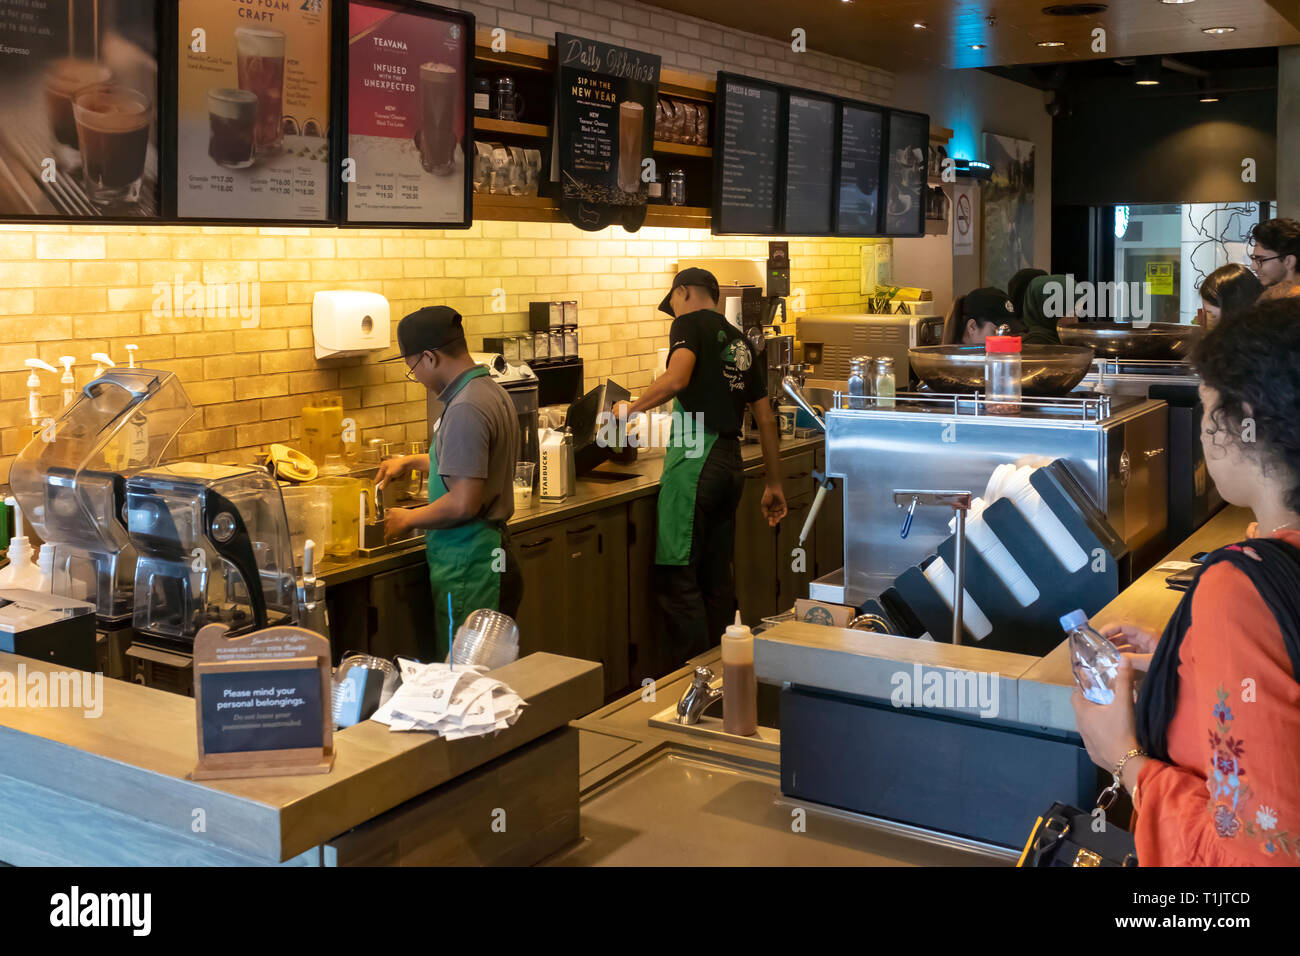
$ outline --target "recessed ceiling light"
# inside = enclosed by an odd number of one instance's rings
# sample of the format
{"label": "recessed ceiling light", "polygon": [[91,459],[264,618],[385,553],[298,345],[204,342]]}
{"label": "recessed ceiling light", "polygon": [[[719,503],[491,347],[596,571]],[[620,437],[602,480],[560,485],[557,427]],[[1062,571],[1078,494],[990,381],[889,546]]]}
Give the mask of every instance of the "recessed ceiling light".
{"label": "recessed ceiling light", "polygon": [[970,49],[975,50],[980,50],[985,48],[984,44],[975,43],[977,44],[971,44]]}
{"label": "recessed ceiling light", "polygon": [[1065,45],[1065,41],[1041,41],[1037,43],[1037,47],[1060,47]]}
{"label": "recessed ceiling light", "polygon": [[927,25],[924,22],[919,21],[912,23],[913,29],[923,30],[927,29]]}
{"label": "recessed ceiling light", "polygon": [[1234,32],[1236,28],[1231,26],[1224,26],[1220,27],[1203,28],[1202,32],[1211,35],[1219,35]]}
{"label": "recessed ceiling light", "polygon": [[1219,101],[1218,97],[1211,94],[1205,94],[1200,97],[1199,103],[1214,103]]}
{"label": "recessed ceiling light", "polygon": [[1184,4],[1189,3],[1194,1],[1192,0],[1160,0],[1161,3],[1173,5]]}

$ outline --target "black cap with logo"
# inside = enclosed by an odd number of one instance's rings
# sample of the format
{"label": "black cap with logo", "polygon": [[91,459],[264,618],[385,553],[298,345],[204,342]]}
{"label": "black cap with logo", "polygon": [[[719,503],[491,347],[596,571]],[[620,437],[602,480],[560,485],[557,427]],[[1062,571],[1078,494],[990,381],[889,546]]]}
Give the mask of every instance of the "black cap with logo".
{"label": "black cap with logo", "polygon": [[719,285],[712,273],[702,268],[687,268],[677,273],[673,280],[669,293],[663,298],[658,310],[671,316],[674,314],[669,304],[673,291],[682,286],[700,286],[707,290],[715,301],[719,298]]}
{"label": "black cap with logo", "polygon": [[427,306],[405,316],[400,322],[397,329],[399,355],[380,360],[385,363],[421,354],[427,350],[435,350],[451,343],[465,338],[461,315],[448,306]]}
{"label": "black cap with logo", "polygon": [[992,322],[995,326],[1007,325],[1013,335],[1023,334],[1025,328],[1023,322],[1017,317],[1011,299],[1001,290],[990,286],[972,291],[965,296],[962,307],[962,319],[974,319],[978,323]]}

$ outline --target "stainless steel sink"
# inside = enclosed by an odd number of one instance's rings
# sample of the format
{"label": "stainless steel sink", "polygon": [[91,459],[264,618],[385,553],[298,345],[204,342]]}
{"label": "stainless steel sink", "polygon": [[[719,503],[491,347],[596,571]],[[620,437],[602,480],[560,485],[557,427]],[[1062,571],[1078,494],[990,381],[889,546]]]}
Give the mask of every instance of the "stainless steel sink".
{"label": "stainless steel sink", "polygon": [[713,866],[751,865],[866,866],[978,866],[1014,864],[1016,853],[856,814],[790,800],[780,793],[778,771],[772,766],[722,755],[674,741],[663,745],[646,758],[592,791],[582,802],[582,841],[548,860],[546,865]]}

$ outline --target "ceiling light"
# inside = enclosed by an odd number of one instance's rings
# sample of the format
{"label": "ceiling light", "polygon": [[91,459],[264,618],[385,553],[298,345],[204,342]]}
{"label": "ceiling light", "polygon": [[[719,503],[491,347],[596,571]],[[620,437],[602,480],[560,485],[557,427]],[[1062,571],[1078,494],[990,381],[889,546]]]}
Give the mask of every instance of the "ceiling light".
{"label": "ceiling light", "polygon": [[970,45],[970,49],[975,50],[980,50],[985,48],[984,44],[977,43]]}
{"label": "ceiling light", "polygon": [[1220,35],[1235,32],[1236,27],[1228,26],[1205,28],[1201,32],[1211,35]]}
{"label": "ceiling light", "polygon": [[1139,58],[1135,68],[1135,81],[1136,85],[1149,86],[1158,85],[1160,81],[1161,64],[1159,56],[1147,56]]}
{"label": "ceiling light", "polygon": [[923,30],[927,29],[927,25],[924,22],[919,21],[912,23],[913,29]]}
{"label": "ceiling light", "polygon": [[1161,3],[1166,4],[1175,5],[1189,3],[1194,1],[1192,0],[1160,0]]}
{"label": "ceiling light", "polygon": [[1041,41],[1036,44],[1039,47],[1049,48],[1056,47],[1061,47],[1065,45],[1064,41]]}
{"label": "ceiling light", "polygon": [[1211,89],[1208,77],[1199,77],[1197,80],[1197,85],[1200,95],[1198,100],[1202,103],[1211,103],[1218,102],[1219,98],[1216,92]]}

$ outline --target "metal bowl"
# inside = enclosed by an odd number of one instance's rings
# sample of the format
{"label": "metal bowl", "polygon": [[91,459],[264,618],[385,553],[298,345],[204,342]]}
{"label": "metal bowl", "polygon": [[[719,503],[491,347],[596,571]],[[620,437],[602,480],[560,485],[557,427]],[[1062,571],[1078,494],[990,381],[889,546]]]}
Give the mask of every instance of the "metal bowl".
{"label": "metal bowl", "polygon": [[[942,392],[962,392],[981,391],[984,387],[985,350],[982,345],[937,345],[909,348],[909,360],[917,376],[934,390]],[[1022,350],[1022,392],[1027,395],[1053,396],[1067,394],[1082,380],[1089,370],[1094,354],[1090,347],[1066,346],[1025,345]]]}
{"label": "metal bowl", "polygon": [[1179,360],[1187,358],[1204,330],[1198,326],[1169,323],[1151,323],[1142,327],[1135,327],[1129,323],[1108,321],[1058,325],[1058,334],[1063,344],[1091,347],[1099,357],[1141,360]]}

